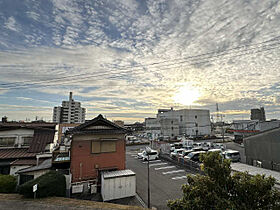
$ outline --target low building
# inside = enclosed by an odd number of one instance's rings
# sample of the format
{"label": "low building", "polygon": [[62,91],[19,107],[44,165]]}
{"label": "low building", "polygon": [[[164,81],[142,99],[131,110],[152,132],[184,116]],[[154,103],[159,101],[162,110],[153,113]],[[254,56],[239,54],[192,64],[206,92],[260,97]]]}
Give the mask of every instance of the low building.
{"label": "low building", "polygon": [[279,153],[280,149],[280,142],[279,138],[280,134],[280,128],[273,128],[275,129],[268,130],[257,134],[253,136],[246,137],[244,140],[245,153],[247,165],[248,164],[268,169],[280,171],[280,157]]}
{"label": "low building", "polygon": [[71,135],[71,152],[70,150],[71,157],[70,170],[72,177],[73,190],[76,192],[80,192],[81,186],[76,183],[98,184],[101,187],[101,172],[108,171],[121,170],[125,169],[125,134],[128,133],[126,129],[115,124],[106,119],[101,114],[99,116],[88,122],[69,130],[69,135]]}
{"label": "low building", "polygon": [[[151,135],[153,137],[157,137],[167,135],[171,138],[174,138],[178,136],[198,137],[202,137],[206,135],[211,135],[211,129],[210,114],[209,110],[197,109],[187,109],[175,110],[173,108],[169,109],[159,109],[156,118],[145,118],[146,128],[146,133]],[[176,130],[178,125],[178,131]]]}
{"label": "low building", "polygon": [[236,141],[242,141],[242,139],[256,134],[261,132],[275,128],[280,127],[280,120],[261,121],[259,120],[234,120],[229,131],[233,132]]}

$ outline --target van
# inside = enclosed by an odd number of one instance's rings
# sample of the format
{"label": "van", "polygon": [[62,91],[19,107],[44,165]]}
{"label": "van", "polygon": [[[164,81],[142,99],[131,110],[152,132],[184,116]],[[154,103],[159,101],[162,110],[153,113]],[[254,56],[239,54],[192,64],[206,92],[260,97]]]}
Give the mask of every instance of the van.
{"label": "van", "polygon": [[143,159],[141,160],[146,161],[149,159],[150,160],[155,160],[159,159],[159,154],[157,150],[151,150],[150,154],[149,152],[149,158],[147,153],[145,149],[142,153],[138,153],[138,155],[137,155],[139,159]]}
{"label": "van", "polygon": [[239,151],[233,150],[226,150],[223,154],[223,155],[225,159],[229,159],[233,162],[240,162],[240,160],[241,160]]}

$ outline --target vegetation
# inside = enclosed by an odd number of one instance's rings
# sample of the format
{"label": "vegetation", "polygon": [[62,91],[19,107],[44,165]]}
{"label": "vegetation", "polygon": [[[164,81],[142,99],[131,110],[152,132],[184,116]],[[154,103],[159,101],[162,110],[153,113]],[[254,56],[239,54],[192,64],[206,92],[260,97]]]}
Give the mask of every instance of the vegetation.
{"label": "vegetation", "polygon": [[203,164],[202,168],[205,173],[205,176],[199,175],[192,176],[188,175],[187,180],[187,184],[182,185],[183,197],[179,199],[169,201],[168,205],[172,210],[191,209],[195,209],[199,210],[212,209],[222,210],[226,209],[243,210],[280,209],[280,193],[275,189],[273,187],[275,183],[275,179],[271,177],[266,177],[262,175],[251,176],[247,173],[243,173],[239,172],[231,175],[230,161],[222,158],[218,153],[207,153],[200,157]]}
{"label": "vegetation", "polygon": [[16,184],[17,186],[16,178],[14,176],[10,175],[1,175],[0,173],[0,193],[11,193],[15,192]]}
{"label": "vegetation", "polygon": [[23,195],[24,195],[24,197],[30,198],[34,196],[33,191],[33,185],[38,184],[37,188],[36,197],[40,198],[44,197],[53,196],[65,196],[66,186],[65,178],[64,175],[58,172],[54,171],[51,171],[39,177],[38,178],[25,183],[19,187],[19,193]]}

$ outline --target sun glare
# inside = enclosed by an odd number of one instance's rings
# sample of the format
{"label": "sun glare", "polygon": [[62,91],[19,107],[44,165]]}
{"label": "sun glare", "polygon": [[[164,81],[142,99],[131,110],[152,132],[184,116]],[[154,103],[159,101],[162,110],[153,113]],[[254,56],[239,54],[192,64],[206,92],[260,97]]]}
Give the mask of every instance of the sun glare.
{"label": "sun glare", "polygon": [[199,90],[194,87],[191,86],[187,84],[184,85],[178,89],[178,90],[175,94],[173,98],[175,103],[179,103],[183,105],[193,105],[195,101],[199,99],[200,95],[200,94]]}

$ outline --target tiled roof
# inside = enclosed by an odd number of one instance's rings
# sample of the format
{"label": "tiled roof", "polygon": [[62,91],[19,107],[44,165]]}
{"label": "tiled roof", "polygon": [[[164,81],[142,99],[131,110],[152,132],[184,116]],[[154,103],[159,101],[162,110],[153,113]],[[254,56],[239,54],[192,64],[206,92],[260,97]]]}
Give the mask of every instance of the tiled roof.
{"label": "tiled roof", "polygon": [[[69,130],[69,133],[76,134],[81,134],[98,133],[116,133],[120,134],[120,133],[124,134],[128,132],[128,130],[106,119],[100,114],[95,118],[87,122],[80,125]],[[87,129],[88,127],[93,126],[97,126],[95,125],[107,126],[111,128],[109,129]]]}
{"label": "tiled roof", "polygon": [[[35,158],[33,159],[18,159],[10,163],[10,165],[35,165],[37,164],[37,160]],[[41,161],[43,160],[39,159],[39,163],[43,162]]]}
{"label": "tiled roof", "polygon": [[47,129],[36,129],[34,132],[33,140],[32,141],[29,148],[28,152],[37,153],[44,152],[47,145],[48,144],[52,143],[54,139],[55,130]]}
{"label": "tiled roof", "polygon": [[50,169],[52,166],[52,159],[49,159],[45,160],[40,164],[37,166],[35,166],[24,169],[19,170],[17,173],[22,173],[34,171],[46,169]]}
{"label": "tiled roof", "polygon": [[8,159],[25,158],[34,157],[37,155],[34,153],[30,153],[28,152],[28,148],[0,148],[0,159]]}

